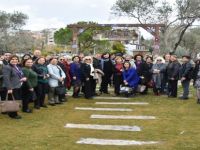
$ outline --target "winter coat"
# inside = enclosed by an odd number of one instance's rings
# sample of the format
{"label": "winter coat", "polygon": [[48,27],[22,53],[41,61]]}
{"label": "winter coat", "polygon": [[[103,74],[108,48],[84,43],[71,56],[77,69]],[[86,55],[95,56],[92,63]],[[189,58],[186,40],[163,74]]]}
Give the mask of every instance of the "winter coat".
{"label": "winter coat", "polygon": [[9,64],[10,65],[4,65],[3,68],[3,87],[4,87],[8,90],[17,89],[21,87],[22,83],[21,81],[20,81],[23,76],[23,73],[20,67],[19,66],[17,71],[14,67],[15,66],[13,66]]}
{"label": "winter coat", "polygon": [[179,78],[179,74],[180,66],[181,66],[179,62],[177,61],[173,61],[175,62],[170,62],[167,67],[167,74],[168,80],[171,80],[171,78],[174,78],[174,80],[178,80]]}
{"label": "winter coat", "polygon": [[65,78],[66,76],[62,69],[57,65],[48,64],[50,65],[47,66],[50,77],[49,78],[49,86],[51,87],[55,87],[59,86],[59,78]]}
{"label": "winter coat", "polygon": [[128,86],[132,88],[137,88],[137,87],[139,83],[140,79],[135,69],[133,68],[129,68],[128,70],[124,70],[123,73],[123,80],[126,80],[128,82]]}
{"label": "winter coat", "polygon": [[37,73],[35,72],[31,69],[25,67],[23,68],[22,69],[22,70],[24,74],[24,75],[27,79],[27,81],[25,83],[27,88],[30,89],[36,87],[38,82]]}
{"label": "winter coat", "polygon": [[161,88],[162,80],[163,82],[164,74],[166,69],[166,65],[163,63],[159,64],[155,63],[157,64],[154,64],[152,68],[152,73],[154,70],[158,70],[161,72],[157,73],[153,73],[153,76],[152,77],[155,84],[156,89],[157,88]]}
{"label": "winter coat", "polygon": [[81,69],[81,64],[79,63],[71,63],[70,66],[71,78],[75,77],[77,78],[75,79],[80,81],[81,79],[82,74]]}
{"label": "winter coat", "polygon": [[34,70],[37,74],[38,78],[38,83],[48,83],[48,78],[46,78],[48,73],[48,70],[46,65],[36,64],[35,64],[32,66],[33,72]]}
{"label": "winter coat", "polygon": [[182,64],[181,68],[180,69],[180,78],[184,77],[187,79],[185,80],[190,80],[192,78],[193,68],[191,63],[190,62]]}

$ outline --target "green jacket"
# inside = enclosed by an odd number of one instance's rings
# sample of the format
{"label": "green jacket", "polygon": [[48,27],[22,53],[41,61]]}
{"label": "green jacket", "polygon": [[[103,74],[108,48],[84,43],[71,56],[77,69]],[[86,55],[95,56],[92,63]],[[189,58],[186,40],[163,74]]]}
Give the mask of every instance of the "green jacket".
{"label": "green jacket", "polygon": [[27,79],[27,85],[29,89],[33,88],[37,86],[38,80],[36,72],[35,72],[31,69],[24,67],[22,70],[24,74],[24,75]]}

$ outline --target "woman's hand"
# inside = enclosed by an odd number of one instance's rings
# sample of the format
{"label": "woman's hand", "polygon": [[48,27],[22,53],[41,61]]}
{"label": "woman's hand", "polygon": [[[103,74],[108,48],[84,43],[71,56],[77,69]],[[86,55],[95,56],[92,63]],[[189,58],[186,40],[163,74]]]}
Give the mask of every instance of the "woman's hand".
{"label": "woman's hand", "polygon": [[8,90],[7,92],[8,94],[12,94],[13,92],[13,90]]}
{"label": "woman's hand", "polygon": [[73,79],[76,80],[76,76],[74,76]]}
{"label": "woman's hand", "polygon": [[24,82],[28,80],[26,79],[28,78],[24,77],[19,80],[22,82]]}
{"label": "woman's hand", "polygon": [[28,90],[30,91],[34,91],[34,89],[32,88],[30,89]]}
{"label": "woman's hand", "polygon": [[59,78],[60,83],[61,82],[65,79],[61,77],[62,78]]}

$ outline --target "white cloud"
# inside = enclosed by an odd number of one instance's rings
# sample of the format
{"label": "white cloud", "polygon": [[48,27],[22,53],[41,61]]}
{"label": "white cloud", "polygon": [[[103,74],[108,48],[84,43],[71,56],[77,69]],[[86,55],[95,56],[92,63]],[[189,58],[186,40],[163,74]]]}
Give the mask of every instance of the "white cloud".
{"label": "white cloud", "polygon": [[34,20],[33,21],[28,23],[24,28],[24,29],[33,30],[35,31],[44,29],[49,28],[58,28],[65,27],[66,25],[65,23],[61,21],[56,18],[51,18],[47,19],[43,18],[34,18]]}

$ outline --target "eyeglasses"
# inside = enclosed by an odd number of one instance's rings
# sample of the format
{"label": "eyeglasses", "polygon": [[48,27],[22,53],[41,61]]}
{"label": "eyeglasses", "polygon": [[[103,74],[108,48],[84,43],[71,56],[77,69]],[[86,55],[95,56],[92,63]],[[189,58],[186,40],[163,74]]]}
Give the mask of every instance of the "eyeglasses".
{"label": "eyeglasses", "polygon": [[87,60],[92,60],[90,59],[84,59]]}
{"label": "eyeglasses", "polygon": [[161,60],[156,60],[159,61],[163,61]]}

